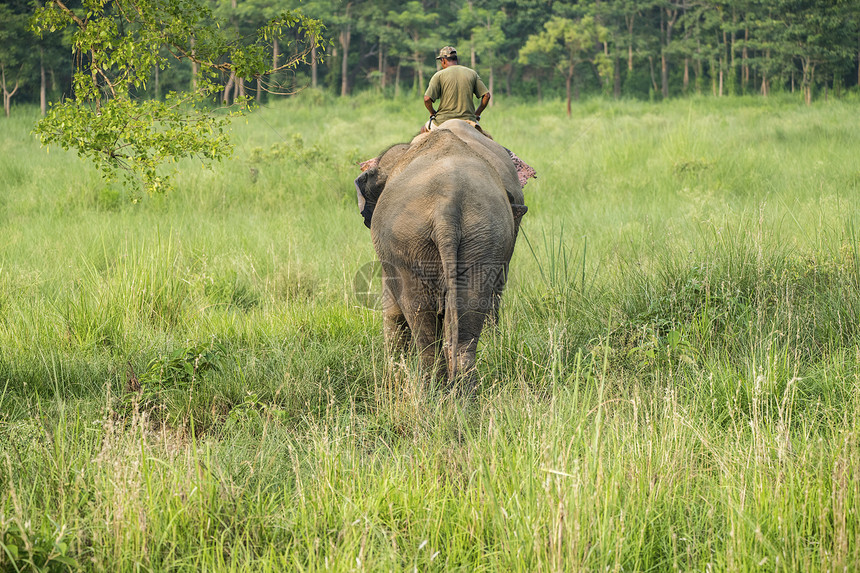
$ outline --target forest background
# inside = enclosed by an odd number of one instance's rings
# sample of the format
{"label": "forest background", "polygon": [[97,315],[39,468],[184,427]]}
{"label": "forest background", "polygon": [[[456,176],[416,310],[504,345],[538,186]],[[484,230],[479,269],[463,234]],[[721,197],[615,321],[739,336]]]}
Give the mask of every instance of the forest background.
{"label": "forest background", "polygon": [[[738,95],[790,91],[806,98],[838,96],[846,89],[856,90],[860,73],[860,4],[846,0],[597,0],[568,1],[528,0],[417,1],[317,0],[211,0],[212,16],[229,22],[237,36],[249,36],[279,11],[295,10],[325,23],[325,46],[311,51],[305,66],[271,79],[285,87],[279,94],[310,86],[343,96],[368,89],[392,97],[406,90],[422,91],[435,68],[434,56],[442,45],[456,45],[463,63],[477,69],[494,95],[536,98],[565,96],[568,104],[584,95],[599,94],[615,98],[667,98],[689,94]],[[48,102],[70,97],[74,65],[86,65],[86,56],[72,51],[70,29],[37,37],[31,30],[31,17],[40,0],[11,0],[0,5],[0,80],[7,117],[13,104],[40,102],[44,115]],[[163,98],[168,92],[189,90],[195,80],[192,62],[176,60],[165,70],[153,65],[150,81],[132,94],[140,98]],[[229,103],[244,95],[263,101],[271,96],[262,79],[240,80],[223,76],[221,98]],[[273,61],[278,61],[280,44],[276,37],[271,45]],[[68,7],[74,10],[80,1],[69,1]]]}

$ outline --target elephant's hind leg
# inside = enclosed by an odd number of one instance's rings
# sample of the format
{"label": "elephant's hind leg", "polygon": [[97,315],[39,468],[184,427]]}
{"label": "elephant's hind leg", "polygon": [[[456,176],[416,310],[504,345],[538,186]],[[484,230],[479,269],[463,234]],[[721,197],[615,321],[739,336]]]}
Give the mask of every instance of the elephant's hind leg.
{"label": "elephant's hind leg", "polygon": [[392,357],[408,354],[412,336],[408,323],[402,313],[385,313],[383,317],[384,335],[387,350]]}
{"label": "elephant's hind leg", "polygon": [[442,343],[441,336],[442,318],[438,311],[438,306],[435,295],[421,279],[404,275],[402,295],[399,300],[400,306],[409,324],[409,329],[422,366],[426,373],[444,380],[447,376],[447,370],[442,354]]}
{"label": "elephant's hind leg", "polygon": [[426,373],[439,379],[447,379],[447,369],[442,354],[441,325],[443,321],[434,308],[427,308],[423,305],[416,305],[408,310],[404,309],[409,321],[412,338],[422,366]]}
{"label": "elephant's hind leg", "polygon": [[383,264],[383,291],[382,295],[383,327],[386,349],[391,357],[396,358],[409,353],[412,334],[407,320],[398,302],[397,298],[400,293],[398,276]]}
{"label": "elephant's hind leg", "polygon": [[458,379],[454,381],[465,394],[473,392],[477,385],[476,355],[478,340],[487,315],[483,312],[467,311],[460,314],[458,328],[458,348],[449,350],[455,352],[453,357],[457,365]]}

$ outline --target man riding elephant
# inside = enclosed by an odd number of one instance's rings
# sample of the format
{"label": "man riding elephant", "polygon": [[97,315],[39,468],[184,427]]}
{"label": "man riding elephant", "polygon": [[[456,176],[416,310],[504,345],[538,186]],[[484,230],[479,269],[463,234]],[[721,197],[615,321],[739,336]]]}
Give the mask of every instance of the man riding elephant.
{"label": "man riding elephant", "polygon": [[[451,122],[447,128],[456,130],[459,137],[472,141],[469,131],[481,134],[489,139],[494,139],[477,124],[492,95],[475,71],[459,64],[456,49],[450,46],[441,48],[436,59],[440,60],[442,69],[432,76],[424,98],[425,106],[431,115],[430,120],[422,128],[419,136],[438,129],[442,123],[452,120],[459,120],[464,123]],[[384,185],[384,181],[375,181],[381,174],[388,173],[388,169],[378,170],[380,160],[384,155],[391,163],[409,148],[411,144],[399,144],[380,156],[359,163],[363,175],[355,180],[358,193],[359,209],[365,219],[365,225],[369,227],[379,193]],[[521,199],[511,198],[512,205],[522,203],[521,190],[529,178],[536,177],[535,170],[509,149],[502,147],[513,164],[519,185],[517,192]],[[480,98],[481,104],[475,110],[473,96]],[[438,109],[434,109],[433,103],[438,100]],[[488,144],[482,143],[478,148]]]}
{"label": "man riding elephant", "polygon": [[[455,47],[447,46],[441,49],[436,59],[440,61],[442,69],[432,76],[424,96],[425,106],[430,113],[430,119],[422,129],[422,133],[431,130],[449,119],[460,119],[466,121],[480,130],[478,123],[491,98],[491,94],[475,70],[459,64],[457,53]],[[475,109],[473,96],[480,99],[480,106]],[[438,100],[438,109],[434,109],[434,104]]]}

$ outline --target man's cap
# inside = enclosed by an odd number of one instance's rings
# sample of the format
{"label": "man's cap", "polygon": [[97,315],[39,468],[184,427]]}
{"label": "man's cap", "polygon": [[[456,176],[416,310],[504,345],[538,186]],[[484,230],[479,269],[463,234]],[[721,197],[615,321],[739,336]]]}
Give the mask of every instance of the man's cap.
{"label": "man's cap", "polygon": [[442,59],[449,59],[457,57],[457,52],[455,48],[451,46],[445,46],[439,51],[439,55],[436,58],[437,60]]}

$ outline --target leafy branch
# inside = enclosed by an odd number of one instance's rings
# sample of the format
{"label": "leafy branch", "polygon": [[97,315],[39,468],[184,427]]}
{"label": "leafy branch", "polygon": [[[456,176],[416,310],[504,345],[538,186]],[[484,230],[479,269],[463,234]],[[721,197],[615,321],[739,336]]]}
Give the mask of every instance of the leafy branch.
{"label": "leafy branch", "polygon": [[[322,47],[322,23],[294,12],[283,12],[247,37],[239,36],[232,27],[217,19],[204,0],[83,0],[81,8],[71,8],[62,0],[48,0],[34,15],[30,26],[39,34],[72,28],[72,48],[77,53],[72,96],[53,107],[34,129],[43,144],[76,150],[81,157],[91,160],[109,181],[121,173],[129,185],[153,193],[167,191],[172,185],[162,166],[186,157],[200,157],[204,162],[219,161],[233,152],[225,129],[232,116],[242,112],[246,99],[228,109],[212,106],[212,95],[220,91],[219,77],[258,79],[306,64],[312,49]],[[140,99],[133,95],[144,89],[153,67],[163,69],[178,60],[192,61],[196,74],[189,91],[168,94],[164,100]],[[271,42],[276,39],[283,45],[294,47],[274,62],[269,55]],[[285,93],[276,89],[266,89],[271,93]]]}

